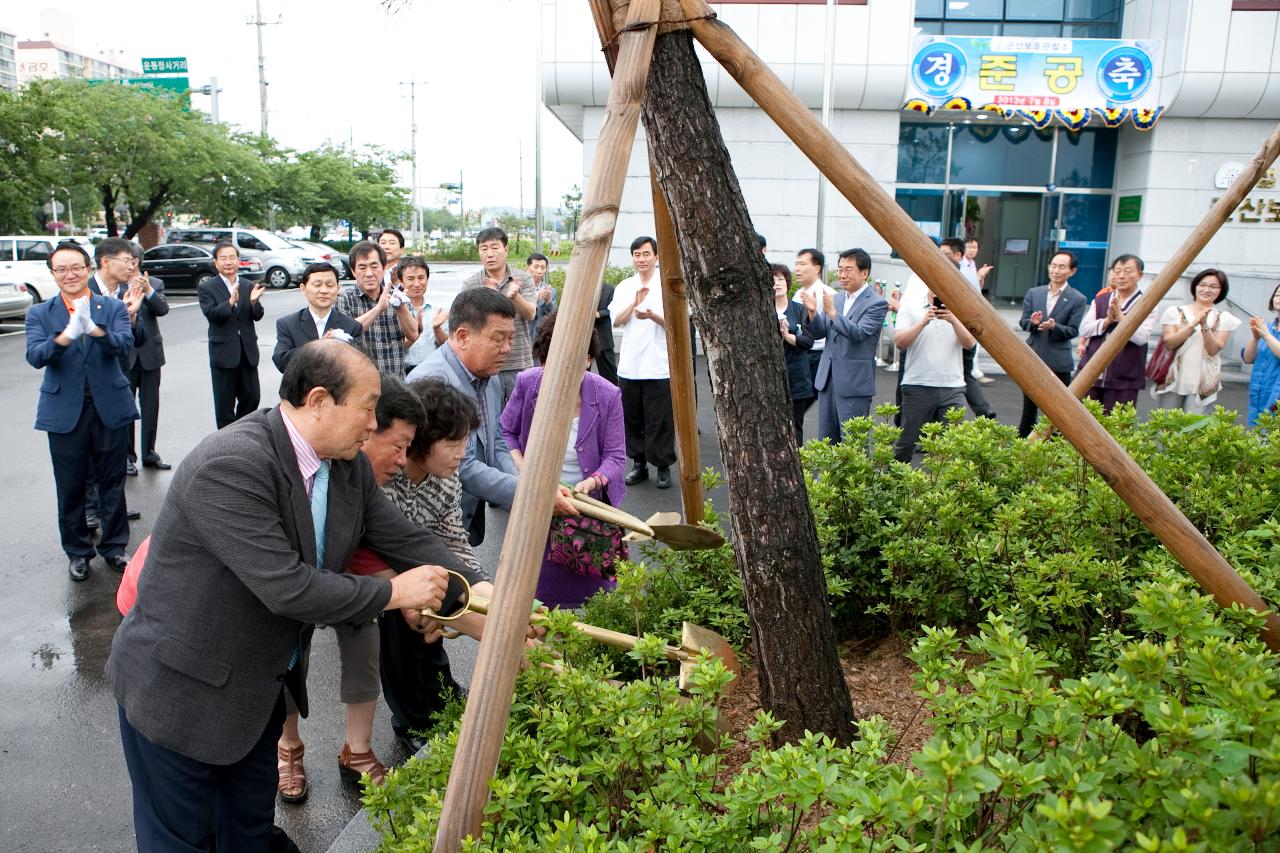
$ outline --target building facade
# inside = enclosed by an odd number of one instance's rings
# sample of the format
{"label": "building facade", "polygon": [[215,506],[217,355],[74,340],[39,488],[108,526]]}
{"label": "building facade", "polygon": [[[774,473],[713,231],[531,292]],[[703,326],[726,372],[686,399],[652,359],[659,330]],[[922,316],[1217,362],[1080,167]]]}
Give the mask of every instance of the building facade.
{"label": "building facade", "polygon": [[113,55],[94,56],[65,46],[49,39],[19,41],[16,45],[17,61],[17,81],[20,85],[36,79],[50,78],[103,79],[127,78],[139,76],[140,72],[124,65],[121,60]]}
{"label": "building facade", "polygon": [[[834,19],[830,130],[930,236],[977,237],[982,246],[979,261],[995,265],[987,284],[996,303],[1018,304],[1028,288],[1044,282],[1049,253],[1067,247],[1082,259],[1074,284],[1089,295],[1105,284],[1105,265],[1121,252],[1142,256],[1149,275],[1159,271],[1276,126],[1280,113],[1280,1],[1254,0],[840,0],[832,11],[823,0],[803,2],[721,2],[712,6],[818,117],[822,116],[828,21]],[[707,85],[755,226],[768,240],[771,257],[784,261],[817,241],[819,210],[818,171],[703,51]],[[543,0],[544,94],[547,105],[583,143],[584,179],[588,180],[608,93],[609,76],[587,4],[577,0]],[[1280,275],[1280,255],[1272,250],[1272,229],[1280,233],[1280,193],[1272,175],[1239,207],[1191,268],[1220,267],[1230,275],[1237,315],[1261,311]],[[909,273],[851,204],[827,187],[822,215],[822,249],[828,253],[859,245],[872,253],[877,277],[902,280]],[[642,138],[632,154],[611,260],[623,263],[630,239],[653,230],[647,159]],[[955,89],[950,70],[968,60],[971,89]],[[1181,284],[1170,295],[1183,302],[1188,294]]]}
{"label": "building facade", "polygon": [[15,90],[18,86],[16,48],[17,40],[16,34],[0,29],[0,89],[11,91]]}

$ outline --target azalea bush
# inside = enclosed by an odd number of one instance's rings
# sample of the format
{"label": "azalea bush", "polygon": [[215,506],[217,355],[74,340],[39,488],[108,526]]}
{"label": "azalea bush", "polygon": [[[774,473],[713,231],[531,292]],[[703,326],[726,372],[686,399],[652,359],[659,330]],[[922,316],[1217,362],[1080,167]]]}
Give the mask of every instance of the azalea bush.
{"label": "azalea bush", "polygon": [[[933,717],[934,734],[906,765],[887,760],[895,750],[895,732],[878,716],[859,723],[860,740],[844,748],[817,734],[774,750],[766,746],[778,723],[763,712],[745,735],[756,745],[750,759],[731,777],[722,772],[728,738],[716,732],[714,702],[732,678],[716,660],[699,665],[688,698],[679,697],[672,680],[650,677],[614,687],[588,667],[563,669],[541,651],[521,677],[481,836],[464,844],[467,851],[643,851],[671,850],[952,851],[1262,851],[1280,848],[1280,660],[1257,639],[1258,616],[1222,610],[1180,578],[1165,576],[1137,587],[1129,614],[1134,633],[1111,643],[1105,666],[1074,678],[1058,679],[1051,656],[1013,626],[1020,620],[996,614],[965,641],[951,628],[927,629],[914,647],[918,693]],[[456,743],[456,729],[435,738],[426,754],[392,773],[385,786],[367,788],[366,801],[386,853],[430,851]],[[657,661],[662,640],[651,636],[632,655],[647,665]]]}

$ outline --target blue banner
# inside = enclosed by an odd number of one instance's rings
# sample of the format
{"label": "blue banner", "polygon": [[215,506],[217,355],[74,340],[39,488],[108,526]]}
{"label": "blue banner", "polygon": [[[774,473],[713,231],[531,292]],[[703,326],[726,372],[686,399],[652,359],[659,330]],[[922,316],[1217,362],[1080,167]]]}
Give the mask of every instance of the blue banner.
{"label": "blue banner", "polygon": [[1133,114],[1158,112],[1161,108],[1159,79],[1161,52],[1160,41],[1023,37],[916,36],[907,102],[915,109],[995,109],[1004,112],[1080,114],[1084,111],[1123,110]]}

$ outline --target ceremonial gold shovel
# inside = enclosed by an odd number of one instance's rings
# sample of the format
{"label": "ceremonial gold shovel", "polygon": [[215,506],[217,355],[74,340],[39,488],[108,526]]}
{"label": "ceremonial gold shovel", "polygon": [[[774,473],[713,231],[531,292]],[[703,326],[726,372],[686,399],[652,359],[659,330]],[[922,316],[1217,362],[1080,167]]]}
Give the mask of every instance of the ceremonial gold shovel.
{"label": "ceremonial gold shovel", "polygon": [[646,522],[632,515],[586,495],[574,493],[571,498],[580,513],[616,525],[645,537],[657,539],[674,550],[705,550],[719,548],[725,541],[722,536],[710,528],[680,523],[678,513],[657,513]]}
{"label": "ceremonial gold shovel", "polygon": [[[686,689],[689,675],[700,654],[705,651],[715,658],[720,659],[724,666],[736,676],[726,688],[726,693],[733,690],[741,673],[741,666],[729,642],[716,632],[693,623],[683,622],[680,646],[665,645],[664,649],[665,657],[680,664],[678,683],[681,690]],[[575,621],[573,627],[591,639],[616,648],[627,650],[634,649],[640,639],[634,636]],[[473,594],[468,605],[469,609],[477,613],[488,614],[490,601]],[[531,623],[545,622],[545,618],[537,612],[530,616]]]}

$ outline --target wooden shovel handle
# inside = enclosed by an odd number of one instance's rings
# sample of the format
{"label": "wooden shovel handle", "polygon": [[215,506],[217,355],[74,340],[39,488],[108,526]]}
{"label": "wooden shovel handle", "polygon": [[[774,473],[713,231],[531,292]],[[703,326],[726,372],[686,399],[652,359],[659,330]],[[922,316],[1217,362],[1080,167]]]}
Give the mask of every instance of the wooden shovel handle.
{"label": "wooden shovel handle", "polygon": [[598,501],[585,497],[580,494],[574,493],[571,499],[580,512],[586,515],[653,538],[655,533],[652,528],[636,517]]}
{"label": "wooden shovel handle", "polygon": [[[598,642],[624,650],[632,650],[638,643],[638,638],[631,635],[575,621],[572,626],[581,633]],[[666,645],[664,647],[666,659],[674,661],[683,661],[688,657],[688,653],[677,647]],[[488,614],[489,600],[474,595],[470,602],[470,609],[478,613]],[[530,617],[531,624],[546,622],[545,618],[541,613],[533,612]]]}

